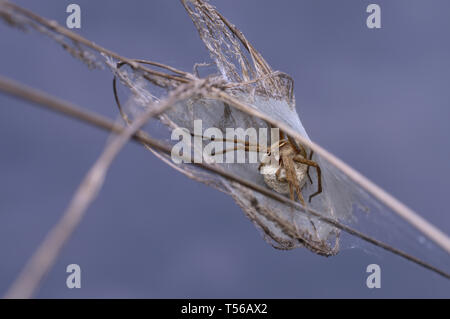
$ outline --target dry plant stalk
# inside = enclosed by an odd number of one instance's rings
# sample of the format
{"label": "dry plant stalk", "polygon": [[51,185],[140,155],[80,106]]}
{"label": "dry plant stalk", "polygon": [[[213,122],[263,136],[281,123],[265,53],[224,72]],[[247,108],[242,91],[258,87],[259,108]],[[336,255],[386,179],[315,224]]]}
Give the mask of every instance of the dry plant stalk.
{"label": "dry plant stalk", "polygon": [[[218,107],[228,114],[221,120],[228,120],[232,117],[247,121],[258,127],[277,127],[297,143],[317,154],[322,164],[329,163],[350,181],[382,203],[436,243],[446,251],[450,253],[450,240],[446,235],[387,193],[309,139],[296,113],[292,79],[286,74],[273,70],[247,40],[244,35],[209,4],[199,0],[181,0],[222,75],[201,79],[195,75],[156,62],[128,59],[108,50],[29,11],[7,1],[0,1],[0,17],[9,24],[24,30],[32,28],[49,36],[62,45],[64,49],[91,67],[102,67],[95,54],[100,53],[106,60],[106,64],[123,84],[131,90],[133,103],[140,106],[140,112],[133,112],[122,108],[115,91],[122,116],[130,125],[127,129],[108,127],[112,131],[120,133],[106,148],[77,191],[68,209],[34,256],[8,296],[30,296],[57,256],[59,251],[81,219],[90,202],[94,199],[101,186],[109,166],[124,144],[132,137],[138,139],[157,156],[173,166],[164,147],[160,147],[139,129],[154,115],[171,128],[190,125],[183,118],[206,113],[212,108]],[[336,254],[339,243],[339,231],[342,230],[417,263],[448,278],[448,274],[402,251],[364,234],[340,222],[344,208],[351,209],[350,198],[340,199],[329,193],[325,194],[317,207],[300,205],[260,185],[250,174],[248,179],[236,177],[236,171],[214,165],[183,165],[174,167],[188,176],[224,191],[231,195],[274,247],[282,249],[305,247],[316,253],[327,256]],[[167,98],[156,97],[148,91],[142,81],[166,90]],[[329,189],[338,182],[347,187],[349,183],[326,170]],[[309,223],[313,219],[321,228],[312,230]],[[295,215],[283,212],[290,207],[296,208]],[[342,207],[337,208],[331,199],[342,201]],[[201,166],[214,174],[205,174],[196,167]],[[163,70],[154,70],[144,65],[149,65]],[[130,67],[125,70],[120,68],[124,65]]]}

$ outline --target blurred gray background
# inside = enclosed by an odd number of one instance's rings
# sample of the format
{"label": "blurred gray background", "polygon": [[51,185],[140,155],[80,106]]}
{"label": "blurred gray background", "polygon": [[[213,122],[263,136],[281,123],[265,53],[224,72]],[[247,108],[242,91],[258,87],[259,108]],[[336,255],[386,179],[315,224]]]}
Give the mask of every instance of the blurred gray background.
{"label": "blurred gray background", "polygon": [[[365,25],[367,0],[303,1],[218,0],[211,2],[241,30],[274,68],[290,74],[294,78],[298,112],[312,139],[328,149],[448,233],[450,229],[448,206],[450,183],[450,89],[449,0],[415,0],[375,1],[382,7],[382,30],[369,30]],[[301,248],[288,252],[275,250],[267,245],[231,198],[181,175],[161,162],[139,145],[129,144],[116,160],[100,194],[44,282],[37,296],[42,298],[113,297],[177,297],[181,298],[218,297],[271,297],[275,298],[328,297],[450,297],[449,283],[441,277],[388,253],[367,254],[361,249],[345,249],[338,256],[326,259]],[[0,94],[0,295],[4,293],[24,264],[65,209],[79,182],[100,153],[108,136],[104,132]],[[20,0],[16,3],[65,25],[67,4],[75,2],[82,7],[82,28],[77,32],[102,45],[129,57],[151,59],[190,71],[194,63],[210,61],[191,21],[178,1],[157,0],[107,1]],[[91,71],[47,38],[36,34],[26,34],[0,24],[0,73],[112,118],[118,118],[111,89],[111,74],[107,71]],[[382,289],[370,290],[365,285],[367,264],[378,263],[382,270]],[[82,288],[69,290],[66,286],[66,265],[78,263],[82,270]]]}

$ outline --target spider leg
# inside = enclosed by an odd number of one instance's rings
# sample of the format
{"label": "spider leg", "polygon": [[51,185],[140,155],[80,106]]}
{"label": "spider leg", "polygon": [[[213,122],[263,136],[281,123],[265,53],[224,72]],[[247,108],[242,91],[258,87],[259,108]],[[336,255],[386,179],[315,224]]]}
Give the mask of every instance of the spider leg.
{"label": "spider leg", "polygon": [[[295,185],[294,183],[295,189],[296,187],[297,196],[301,204],[307,209],[307,206],[305,202],[299,186],[297,182]],[[315,224],[308,215],[308,219],[313,229],[317,239],[318,237],[319,239],[319,235]],[[311,201],[310,199],[309,202]]]}
{"label": "spider leg", "polygon": [[280,166],[277,170],[275,174],[277,181],[281,181],[280,178],[281,171],[282,167]]}
{"label": "spider leg", "polygon": [[[297,193],[298,198],[301,204],[307,209],[307,206],[304,200],[303,196],[299,187],[298,185],[299,184],[295,185]],[[313,229],[317,239],[318,238],[319,238],[318,232],[315,224],[308,215],[308,219]]]}
{"label": "spider leg", "polygon": [[306,157],[306,153],[304,149],[305,148],[303,148],[297,144],[297,142],[290,136],[288,136],[288,140],[297,153],[304,154],[304,157]]}
{"label": "spider leg", "polygon": [[[209,137],[201,135],[197,135],[190,132],[191,137],[201,137],[202,139],[206,139],[211,141],[226,142],[232,142],[236,144],[233,148],[226,149],[226,150],[222,152],[225,153],[229,151],[234,151],[243,148],[236,148],[239,146],[244,146],[244,150],[248,152],[259,152],[257,153],[266,152],[270,152],[271,147],[269,146],[265,146],[265,147],[258,144],[250,144],[250,142],[237,139],[238,138],[230,139],[213,137]],[[221,153],[217,153],[215,154],[219,154]]]}
{"label": "spider leg", "polygon": [[291,158],[287,157],[289,158],[283,158],[283,162],[286,173],[286,178],[288,182],[291,198],[291,200],[294,200],[294,189],[297,194],[298,199],[303,206],[305,206],[305,202],[302,195],[300,186],[298,180],[297,181],[294,165],[294,163]]}
{"label": "spider leg", "polygon": [[297,185],[299,184],[295,185],[297,196],[301,204],[305,207],[306,207],[306,205],[302,194],[301,191],[300,187]]}
{"label": "spider leg", "polygon": [[[298,181],[295,179],[293,180],[288,178],[289,189],[290,193],[290,199],[294,201],[294,189],[293,191],[294,187],[297,194],[298,199],[302,206],[306,208],[306,204],[303,197]],[[311,224],[313,229],[317,239],[318,238],[319,238],[318,232],[316,227],[314,223],[309,216],[308,219]],[[288,175],[293,174],[293,172],[289,173],[289,168],[287,168],[286,174]],[[298,231],[297,226],[295,222],[294,225],[298,233]],[[279,172],[277,171],[276,175]],[[291,168],[292,170],[292,165]],[[311,201],[311,196],[310,199]]]}
{"label": "spider leg", "polygon": [[293,201],[295,201],[294,194],[294,189],[292,183],[289,182],[288,185],[289,185],[289,189],[290,199]]}
{"label": "spider leg", "polygon": [[[305,147],[303,145],[299,144],[300,154],[304,157],[302,158],[307,158],[307,153]],[[308,165],[306,173],[309,180],[312,185],[313,183],[313,182],[311,177],[309,173],[309,169],[310,165],[309,167]],[[311,152],[309,159],[310,161],[312,157],[312,153]]]}
{"label": "spider leg", "polygon": [[[307,209],[307,206],[305,202],[300,188],[297,180],[294,181],[296,182],[290,183],[289,183],[290,185],[293,184],[295,188],[297,195],[298,199],[303,206]],[[319,235],[315,224],[311,219],[309,216],[308,219],[313,229],[317,239],[318,237],[319,239]],[[312,195],[311,197],[310,195],[309,202],[311,202]],[[295,158],[294,159],[295,161]]]}
{"label": "spider leg", "polygon": [[258,166],[258,171],[260,171],[263,164],[261,161]]}
{"label": "spider leg", "polygon": [[[310,166],[307,166],[307,177],[308,177],[311,184],[313,184],[312,178],[311,177],[309,173]],[[309,160],[312,160],[312,155],[313,157],[314,152],[312,149],[309,156]],[[303,155],[304,158],[308,158],[306,156],[306,152],[304,157]]]}
{"label": "spider leg", "polygon": [[318,179],[318,190],[314,194],[310,195],[309,200],[310,203],[312,199],[312,198],[316,196],[322,192],[322,187],[321,170],[319,165],[315,162],[311,160],[303,158],[303,157],[297,155],[292,159],[295,161],[305,165],[315,167],[317,171]]}
{"label": "spider leg", "polygon": [[209,155],[214,156],[220,154],[224,154],[231,151],[235,151],[244,149],[247,152],[258,152],[259,154],[259,146],[256,146],[256,150],[254,149],[249,149],[251,148],[250,146],[242,145],[235,144],[232,148],[228,148],[217,152],[215,150],[211,152],[211,154]]}
{"label": "spider leg", "polygon": [[[226,153],[232,151],[243,150],[247,152],[251,152],[262,153],[270,152],[270,146],[262,146],[258,144],[251,144],[250,142],[237,139],[238,138],[231,139],[212,137],[205,136],[201,135],[197,135],[190,132],[191,137],[198,137],[212,141],[225,142],[233,142],[234,146],[217,152],[214,150],[208,155],[214,156]],[[262,163],[259,164],[258,171],[262,164]]]}
{"label": "spider leg", "polygon": [[301,152],[300,154],[305,158],[307,158],[307,154],[306,150],[303,145],[299,144],[299,149],[300,147]]}

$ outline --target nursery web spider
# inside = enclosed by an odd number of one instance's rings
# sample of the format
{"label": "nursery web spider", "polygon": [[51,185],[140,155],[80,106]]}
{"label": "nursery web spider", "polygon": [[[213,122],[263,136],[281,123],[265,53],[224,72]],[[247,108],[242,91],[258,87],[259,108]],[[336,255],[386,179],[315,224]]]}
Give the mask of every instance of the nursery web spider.
{"label": "nursery web spider", "polygon": [[[308,157],[305,147],[298,143],[288,135],[287,139],[282,131],[280,140],[271,146],[264,149],[258,145],[250,145],[249,142],[236,139],[232,140],[236,144],[232,148],[217,152],[212,152],[210,155],[214,156],[231,151],[236,151],[243,148],[246,152],[255,152],[259,153],[264,151],[265,155],[258,168],[259,172],[263,175],[266,185],[280,194],[289,194],[291,200],[295,200],[295,193],[300,203],[305,207],[305,202],[301,191],[305,184],[307,179],[313,184],[309,171],[309,167],[314,167],[317,172],[317,178],[318,186],[317,191],[309,196],[308,203],[316,196],[322,193],[322,182],[321,169],[318,163],[312,160],[313,152],[311,149]],[[274,160],[275,153],[270,150],[278,145],[278,156]],[[211,138],[211,140],[218,141],[228,141],[230,140]]]}

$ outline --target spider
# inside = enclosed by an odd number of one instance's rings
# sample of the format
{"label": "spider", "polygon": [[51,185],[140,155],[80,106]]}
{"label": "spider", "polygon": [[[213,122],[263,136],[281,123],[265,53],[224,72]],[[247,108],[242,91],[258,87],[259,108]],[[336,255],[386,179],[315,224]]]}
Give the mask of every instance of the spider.
{"label": "spider", "polygon": [[[317,191],[309,196],[308,200],[309,204],[313,198],[322,192],[321,168],[316,162],[312,160],[313,153],[312,149],[308,157],[306,150],[301,144],[297,144],[291,137],[277,141],[279,150],[279,159],[277,165],[273,165],[272,157],[275,155],[269,151],[259,166],[259,171],[264,177],[266,184],[272,189],[283,194],[289,194],[291,200],[294,200],[294,191],[300,203],[305,207],[305,202],[301,190],[304,187],[307,177],[312,185],[313,183],[309,171],[309,167],[314,167],[317,171],[318,186]],[[273,172],[275,168],[275,174]]]}
{"label": "spider", "polygon": [[[321,169],[318,163],[312,160],[314,152],[311,150],[308,157],[305,147],[300,144],[297,144],[295,140],[281,132],[281,139],[268,148],[258,168],[259,173],[263,175],[266,185],[273,190],[282,194],[289,194],[291,200],[295,201],[295,193],[300,203],[305,207],[305,201],[301,191],[306,183],[307,177],[312,185],[313,183],[309,171],[309,167],[314,167],[317,172],[318,187],[316,192],[309,196],[308,200],[309,204],[313,198],[322,192],[322,182]],[[253,146],[248,142],[234,139],[235,144],[233,148],[211,153],[212,157],[219,154],[224,154],[229,151],[235,151],[239,150],[239,144],[244,147],[245,152],[255,151],[255,147],[258,153],[262,151],[259,145]],[[278,145],[279,157],[272,150]],[[217,141],[219,139],[211,138],[211,140]],[[223,141],[229,141],[225,139],[221,139]]]}

